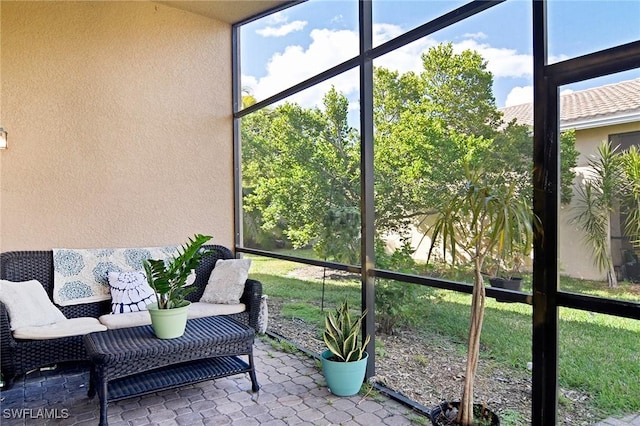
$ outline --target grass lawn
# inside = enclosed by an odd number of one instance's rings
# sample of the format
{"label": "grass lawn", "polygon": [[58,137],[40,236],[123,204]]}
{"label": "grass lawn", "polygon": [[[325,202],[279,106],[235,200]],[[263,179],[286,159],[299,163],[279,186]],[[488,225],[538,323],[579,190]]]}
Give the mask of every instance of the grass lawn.
{"label": "grass lawn", "polygon": [[[607,415],[640,412],[640,321],[581,311],[561,308],[559,328],[559,364],[560,386],[589,393],[596,409]],[[481,357],[519,369],[525,369],[527,362],[531,361],[531,306],[515,303],[501,303],[488,298],[483,331]],[[294,272],[305,265],[269,258],[253,257],[250,276],[263,282],[265,295],[283,300],[283,314],[317,323],[320,336],[324,316],[320,308],[322,300],[322,284],[318,279],[295,275]],[[440,335],[457,345],[460,352],[465,353],[471,296],[449,291],[424,289],[424,297],[418,296],[408,313],[413,320],[411,327]],[[591,282],[562,277],[560,285],[563,290],[619,299],[640,301],[640,285],[623,282],[618,289],[608,289],[605,283]],[[360,302],[359,280],[354,279],[330,279],[326,280],[324,300],[325,306],[333,307],[347,297],[356,307]],[[524,280],[525,291],[531,291],[530,282]]]}

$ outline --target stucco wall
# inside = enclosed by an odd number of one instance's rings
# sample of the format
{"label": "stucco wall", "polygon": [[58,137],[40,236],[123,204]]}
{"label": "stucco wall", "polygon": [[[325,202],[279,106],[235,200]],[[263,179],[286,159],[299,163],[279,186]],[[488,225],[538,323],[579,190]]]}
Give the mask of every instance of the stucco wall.
{"label": "stucco wall", "polygon": [[22,2],[2,1],[1,22],[1,122],[9,131],[10,149],[0,153],[0,247],[1,251],[61,247],[122,247],[181,243],[195,233],[213,234],[215,243],[233,245],[233,182],[231,100],[230,25],[152,2]]}
{"label": "stucco wall", "polygon": [[[594,263],[590,246],[584,242],[584,232],[569,222],[576,213],[573,209],[574,201],[568,206],[563,206],[560,211],[559,230],[559,244],[560,274],[580,278],[598,280],[606,280],[605,274],[599,271]],[[590,158],[597,155],[597,148],[602,142],[608,140],[609,134],[623,133],[640,130],[640,123],[630,123],[625,125],[610,126],[576,131],[576,147],[580,153],[578,160],[578,174],[582,173]],[[615,264],[621,263],[621,249],[618,241],[614,240],[612,247]],[[612,236],[620,236],[620,226],[617,222],[612,224]]]}

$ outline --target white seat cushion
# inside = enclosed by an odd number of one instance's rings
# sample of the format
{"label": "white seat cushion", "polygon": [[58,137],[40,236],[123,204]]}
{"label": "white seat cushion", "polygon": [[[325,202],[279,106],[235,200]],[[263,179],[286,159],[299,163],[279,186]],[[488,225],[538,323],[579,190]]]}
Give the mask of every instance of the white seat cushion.
{"label": "white seat cushion", "polygon": [[116,329],[123,328],[146,325],[150,325],[151,323],[150,315],[148,311],[139,311],[135,312],[131,312],[118,314],[106,314],[99,317],[99,321],[109,329]]}
{"label": "white seat cushion", "polygon": [[101,324],[96,318],[88,317],[67,319],[48,325],[23,327],[16,329],[13,333],[13,338],[18,339],[43,340],[59,338],[86,334],[99,331],[104,331],[108,328]]}
{"label": "white seat cushion", "polygon": [[[109,329],[114,329],[138,326],[151,324],[150,314],[146,311],[141,311],[118,314],[104,314],[98,320]],[[200,302],[194,302],[189,306],[188,313],[188,319],[199,318],[209,316],[222,315],[226,315],[244,312],[247,307],[243,304],[215,304]]]}
{"label": "white seat cushion", "polygon": [[246,310],[246,305],[241,303],[235,304],[216,304],[201,302],[193,302],[188,309],[188,319],[210,316],[221,315],[228,315],[243,312]]}

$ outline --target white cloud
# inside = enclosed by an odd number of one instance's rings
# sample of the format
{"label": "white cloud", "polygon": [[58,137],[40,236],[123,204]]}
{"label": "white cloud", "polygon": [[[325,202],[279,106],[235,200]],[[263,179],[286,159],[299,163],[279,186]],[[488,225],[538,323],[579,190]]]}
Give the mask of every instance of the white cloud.
{"label": "white cloud", "polygon": [[[528,77],[532,75],[533,64],[531,55],[517,53],[514,49],[492,47],[486,43],[480,43],[475,40],[488,37],[483,32],[465,34],[463,40],[453,44],[454,52],[461,52],[468,49],[476,51],[487,61],[487,69],[493,73],[494,77]],[[436,45],[440,42],[430,37],[425,37],[379,59],[380,63],[389,68],[396,69],[401,72],[412,71],[420,71],[422,67],[421,54],[429,48]],[[387,24],[374,25],[374,45],[381,44],[403,33],[403,29],[399,26]]]}
{"label": "white cloud", "polygon": [[462,38],[467,38],[480,40],[481,39],[485,39],[488,37],[485,33],[481,32],[477,32],[475,33],[467,33],[463,34]]}
{"label": "white cloud", "polygon": [[550,55],[548,59],[548,63],[551,64],[558,62],[564,61],[565,60],[570,59],[570,56],[569,56],[565,54],[562,54],[558,55]]}
{"label": "white cloud", "polygon": [[[250,87],[251,91],[258,100],[264,99],[319,72],[356,55],[358,51],[358,40],[356,32],[346,30],[334,31],[326,29],[313,29],[310,34],[312,42],[306,49],[298,45],[287,46],[284,51],[273,54],[266,66],[266,75],[258,79],[248,76],[243,76],[242,83],[243,87]],[[318,105],[331,84],[335,85],[338,90],[347,94],[358,90],[359,84],[357,76],[352,74],[348,79],[341,76],[331,79],[328,85],[322,84],[298,94],[296,98],[299,102],[304,99],[303,105],[308,106]]]}
{"label": "white cloud", "polygon": [[[256,99],[261,100],[356,55],[358,51],[358,32],[347,30],[314,29],[310,31],[311,43],[307,48],[297,45],[291,45],[272,55],[266,67],[266,75],[258,79],[250,76],[243,76],[242,83],[244,87],[250,87]],[[465,34],[466,38],[454,44],[456,53],[468,48],[477,51],[487,60],[487,66],[496,78],[530,78],[532,74],[532,55],[522,54],[513,49],[494,47],[487,43],[475,40],[487,37],[484,33]],[[410,71],[418,72],[422,70],[421,54],[431,47],[437,45],[439,41],[429,37],[424,37],[406,46],[374,60],[374,66],[382,66],[402,73]],[[323,95],[332,84],[337,90],[347,95],[351,101],[358,98],[358,77],[357,72],[344,74],[295,96],[296,100],[305,106],[319,106]],[[404,29],[396,25],[388,24],[375,24],[373,30],[374,45],[379,45],[403,33]],[[529,102],[532,98],[532,90],[527,87],[514,87],[507,98],[506,105]]]}
{"label": "white cloud", "polygon": [[264,37],[282,37],[287,35],[292,32],[296,31],[300,31],[304,29],[308,22],[304,21],[297,20],[289,23],[284,24],[278,27],[273,26],[269,26],[262,29],[256,30],[256,33]]}
{"label": "white cloud", "polygon": [[273,24],[277,24],[284,23],[288,21],[288,17],[286,13],[282,11],[280,11],[270,15],[266,18],[266,22]]}
{"label": "white cloud", "polygon": [[[528,103],[532,103],[534,98],[533,91],[533,86],[528,85],[528,86],[517,87],[512,88],[506,98],[505,103],[506,107]],[[568,94],[575,92],[570,89],[565,89],[560,92],[560,96]]]}
{"label": "white cloud", "polygon": [[[399,49],[393,51],[374,60],[374,66],[378,67],[382,67],[403,73],[411,71],[419,73],[422,69],[422,65],[421,54],[438,43],[430,37],[424,37],[414,42]],[[376,24],[373,28],[373,40],[374,46],[379,45],[396,37],[404,32],[402,28],[396,25],[388,24]]]}
{"label": "white cloud", "polygon": [[525,86],[521,87],[517,86],[512,88],[506,98],[505,102],[505,106],[511,106],[529,103],[533,103],[533,86]]}
{"label": "white cloud", "polygon": [[433,46],[437,45],[437,41],[429,38],[424,38],[409,45],[391,52],[374,60],[374,65],[378,67],[382,67],[404,73],[411,71],[419,74],[423,69],[421,54]]}
{"label": "white cloud", "polygon": [[476,51],[487,61],[487,69],[493,73],[494,77],[528,77],[532,75],[533,71],[533,62],[532,55],[518,53],[513,49],[493,47],[485,43],[479,43],[473,39],[468,39],[454,45],[454,51],[459,52],[468,49]]}
{"label": "white cloud", "polygon": [[257,79],[253,76],[245,75],[243,74],[241,77],[242,86],[242,90],[247,91],[251,94],[255,96],[255,87],[256,89],[258,83]]}
{"label": "white cloud", "polygon": [[341,14],[338,15],[333,17],[330,21],[330,22],[335,24],[336,23],[343,23],[344,21],[344,16]]}
{"label": "white cloud", "polygon": [[349,110],[358,109],[359,89],[358,71],[353,69],[329,80],[323,82],[288,98],[287,101],[294,102],[307,107],[321,107],[323,96],[334,86],[338,91],[343,93],[350,100],[349,105]]}
{"label": "white cloud", "polygon": [[382,23],[380,24],[374,24],[372,29],[373,35],[373,41],[374,45],[379,45],[396,37],[400,35],[404,32],[401,27],[393,24],[386,24]]}

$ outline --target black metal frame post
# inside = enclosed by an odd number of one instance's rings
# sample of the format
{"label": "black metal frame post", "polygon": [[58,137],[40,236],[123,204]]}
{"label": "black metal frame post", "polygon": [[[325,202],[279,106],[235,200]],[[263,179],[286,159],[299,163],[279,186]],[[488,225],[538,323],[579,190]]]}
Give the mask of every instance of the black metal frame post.
{"label": "black metal frame post", "polygon": [[372,0],[359,0],[360,81],[361,135],[360,143],[361,159],[360,163],[361,171],[361,271],[362,306],[368,312],[363,325],[363,335],[370,335],[371,339],[366,349],[369,355],[366,378],[375,376],[375,294],[373,269],[375,265],[374,232],[374,215],[375,211],[374,192],[374,152],[373,107],[373,60],[365,55],[372,49]]}
{"label": "black metal frame post", "polygon": [[[235,245],[239,246],[243,245],[243,231],[242,192],[241,157],[241,139],[240,124],[241,118],[233,118],[233,139],[234,147],[233,151],[234,179],[234,237]],[[239,110],[242,102],[241,83],[241,44],[240,40],[241,26],[232,26],[231,31],[232,55],[231,59],[232,63],[232,106],[234,114]]]}
{"label": "black metal frame post", "polygon": [[542,226],[534,231],[533,287],[533,325],[532,348],[533,369],[532,374],[532,424],[541,425],[555,425],[557,408],[558,312],[557,302],[558,280],[558,258],[557,223],[559,200],[559,133],[558,98],[557,89],[549,84],[545,71],[547,60],[547,44],[546,1],[533,0],[534,99],[534,183],[533,206],[534,213],[540,220]]}

